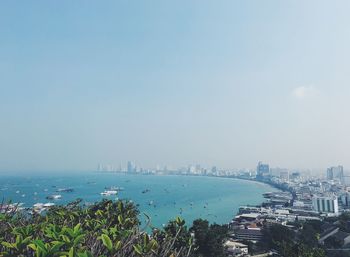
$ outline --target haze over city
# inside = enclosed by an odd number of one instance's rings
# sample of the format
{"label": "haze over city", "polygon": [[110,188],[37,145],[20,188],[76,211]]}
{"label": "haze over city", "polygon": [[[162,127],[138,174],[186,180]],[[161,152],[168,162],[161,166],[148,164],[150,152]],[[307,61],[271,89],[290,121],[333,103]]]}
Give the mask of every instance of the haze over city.
{"label": "haze over city", "polygon": [[179,167],[190,163],[229,168],[254,168],[259,160],[267,162],[272,166],[321,170],[325,171],[327,167],[342,164],[346,170],[350,165],[348,155],[350,148],[350,121],[347,113],[350,109],[349,67],[350,63],[349,1],[259,1],[178,1],[174,2],[154,1],[105,1],[101,2],[69,1],[50,2],[46,1],[25,2],[7,1],[0,3],[0,172],[25,171],[92,170],[100,163],[112,163],[117,165],[132,160],[146,167],[154,167],[158,164]]}

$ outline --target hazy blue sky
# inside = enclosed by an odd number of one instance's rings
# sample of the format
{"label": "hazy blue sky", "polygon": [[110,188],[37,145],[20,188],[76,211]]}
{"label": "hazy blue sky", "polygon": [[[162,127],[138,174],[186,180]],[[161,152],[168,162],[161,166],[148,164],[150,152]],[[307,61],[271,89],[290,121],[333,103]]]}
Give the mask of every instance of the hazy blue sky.
{"label": "hazy blue sky", "polygon": [[343,164],[347,169],[350,165],[350,1],[295,1],[231,1],[42,1],[9,1],[0,2],[0,171],[41,170],[92,170],[99,162],[117,164],[131,159],[146,167],[153,167],[157,164],[179,166],[195,163],[225,167],[254,167],[259,159],[268,162],[273,166],[296,168],[325,168],[330,165]]}

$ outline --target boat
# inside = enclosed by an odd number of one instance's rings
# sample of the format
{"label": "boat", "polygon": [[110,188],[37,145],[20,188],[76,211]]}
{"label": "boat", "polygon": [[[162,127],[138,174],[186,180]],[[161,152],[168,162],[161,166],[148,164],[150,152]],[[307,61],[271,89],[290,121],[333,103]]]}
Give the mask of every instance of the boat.
{"label": "boat", "polygon": [[146,189],[141,192],[144,194],[150,192],[150,190],[148,189]]}
{"label": "boat", "polygon": [[72,192],[75,190],[72,188],[60,188],[55,191],[57,192]]}
{"label": "boat", "polygon": [[46,199],[53,200],[58,200],[62,198],[62,196],[60,195],[50,195],[46,197]]}
{"label": "boat", "polygon": [[47,208],[54,206],[55,206],[55,203],[49,203],[51,202],[43,204],[44,207]]}
{"label": "boat", "polygon": [[0,213],[4,214],[7,213],[13,213],[19,211],[23,209],[23,207],[20,207],[24,204],[22,203],[15,203],[11,204],[0,204]]}
{"label": "boat", "polygon": [[105,187],[106,190],[115,191],[122,191],[125,189],[122,187],[110,186],[112,187]]}
{"label": "boat", "polygon": [[118,193],[118,191],[114,190],[105,190],[105,191],[100,193],[101,195],[106,196],[117,195]]}
{"label": "boat", "polygon": [[56,206],[54,205],[56,204],[48,202],[50,203],[37,203],[33,205],[32,212],[30,213],[39,213],[39,214],[54,206]]}

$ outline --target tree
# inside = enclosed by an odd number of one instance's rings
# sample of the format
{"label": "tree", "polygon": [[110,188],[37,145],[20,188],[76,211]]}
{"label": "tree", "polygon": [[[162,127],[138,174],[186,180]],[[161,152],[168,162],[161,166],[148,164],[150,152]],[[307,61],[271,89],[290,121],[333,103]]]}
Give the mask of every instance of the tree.
{"label": "tree", "polygon": [[198,219],[193,222],[193,226],[189,230],[194,233],[195,243],[197,249],[196,253],[200,254],[201,256],[208,257],[218,257],[225,256],[225,250],[223,245],[225,237],[227,239],[228,230],[227,226],[223,225],[213,224],[209,226],[209,222],[206,220]]}

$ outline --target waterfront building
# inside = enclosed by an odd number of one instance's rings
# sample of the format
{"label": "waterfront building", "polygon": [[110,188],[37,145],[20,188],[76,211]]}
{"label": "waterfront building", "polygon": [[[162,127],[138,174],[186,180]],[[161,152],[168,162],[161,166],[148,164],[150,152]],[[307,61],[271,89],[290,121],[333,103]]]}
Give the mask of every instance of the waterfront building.
{"label": "waterfront building", "polygon": [[240,256],[244,255],[244,256],[248,254],[248,246],[242,243],[231,240],[227,240],[224,244],[224,246],[226,250],[230,256]]}
{"label": "waterfront building", "polygon": [[337,215],[339,212],[338,202],[338,198],[335,196],[314,196],[312,200],[313,209],[317,212],[322,213],[332,213]]}
{"label": "waterfront building", "polygon": [[236,231],[235,232],[235,238],[239,240],[244,240],[256,242],[261,240],[263,236],[263,234],[260,228],[256,228],[252,229],[244,228],[245,229],[240,229]]}
{"label": "waterfront building", "polygon": [[128,161],[127,166],[127,171],[128,173],[132,173],[136,171],[135,166],[131,161]]}
{"label": "waterfront building", "polygon": [[256,170],[257,176],[258,177],[265,177],[270,175],[270,169],[268,164],[265,164],[260,161],[257,166],[257,172]]}

